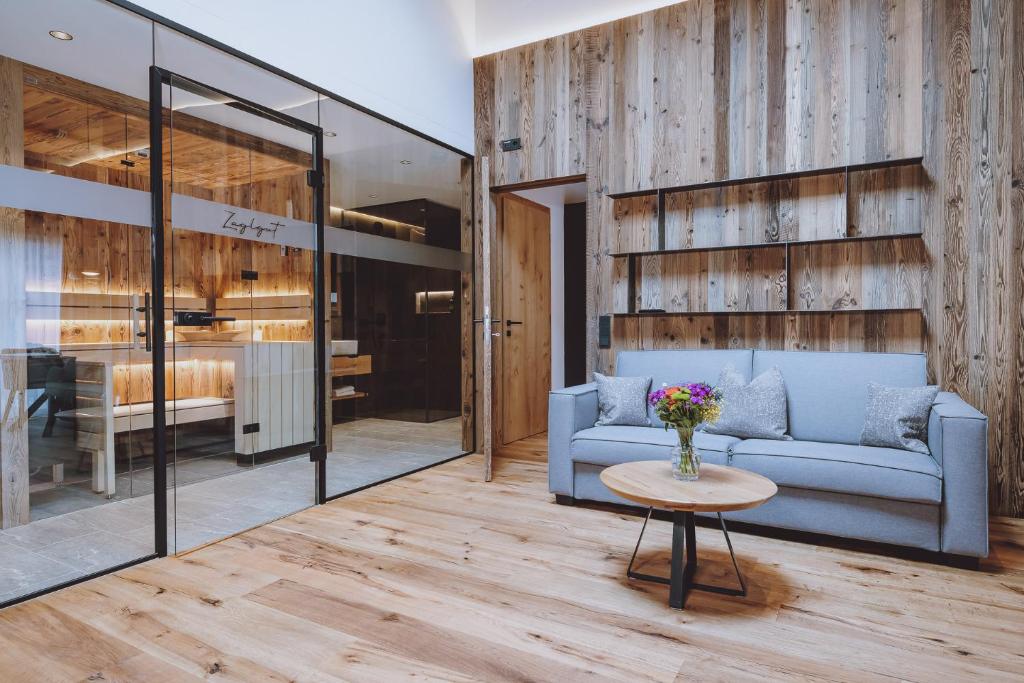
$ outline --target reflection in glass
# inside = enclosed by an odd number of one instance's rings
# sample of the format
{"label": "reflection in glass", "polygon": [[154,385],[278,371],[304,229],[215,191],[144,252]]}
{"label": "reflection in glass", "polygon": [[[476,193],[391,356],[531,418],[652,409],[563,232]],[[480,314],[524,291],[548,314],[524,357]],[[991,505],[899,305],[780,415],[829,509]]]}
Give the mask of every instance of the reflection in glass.
{"label": "reflection in glass", "polygon": [[[49,35],[49,3],[11,3],[0,8],[0,100],[5,106],[0,126],[0,305],[5,317],[0,329],[0,462],[4,471],[0,483],[0,602],[5,602],[153,554],[155,547],[152,491],[153,453],[146,415],[136,414],[128,407],[146,399],[148,355],[142,316],[151,277],[148,202],[148,107],[144,91],[135,91],[150,51],[150,23],[107,4],[87,1],[77,5],[75,19],[63,25],[79,35],[62,50],[44,49],[55,42]],[[137,80],[81,27],[95,22],[119,32],[118,59],[142,58],[131,67],[142,72]]]}
{"label": "reflection in glass", "polygon": [[307,455],[314,440],[315,374],[313,360],[313,194],[305,175],[313,167],[311,134],[232,106],[231,101],[194,83],[174,78],[165,99],[172,107],[166,127],[165,176],[169,189],[171,246],[165,280],[165,296],[170,309],[168,361],[175,369],[168,387],[168,422],[173,438],[169,440],[168,481],[173,491],[168,535],[171,552],[180,552],[289,514],[314,503],[314,468]]}
{"label": "reflection in glass", "polygon": [[464,159],[460,155],[336,103],[323,102],[321,126],[339,134],[325,141],[331,179],[329,226],[351,237],[350,248],[331,259],[332,392],[333,444],[327,464],[327,495],[335,495],[457,456],[472,442],[469,420],[463,420],[465,358],[472,354],[464,329],[467,312],[463,297],[463,269],[470,261],[461,254],[469,188],[463,184]]}

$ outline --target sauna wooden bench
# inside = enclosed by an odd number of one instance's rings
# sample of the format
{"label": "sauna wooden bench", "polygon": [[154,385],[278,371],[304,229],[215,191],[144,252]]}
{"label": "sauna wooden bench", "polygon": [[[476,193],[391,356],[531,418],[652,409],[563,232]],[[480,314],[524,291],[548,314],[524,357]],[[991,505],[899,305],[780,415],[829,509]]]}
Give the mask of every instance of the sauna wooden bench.
{"label": "sauna wooden bench", "polygon": [[[152,428],[154,403],[147,402],[114,406],[112,410],[112,430],[106,430],[105,425],[108,418],[105,408],[100,406],[66,410],[57,413],[57,419],[72,420],[79,424],[78,434],[91,433],[96,437],[78,445],[93,452],[93,491],[109,496],[114,496],[116,479],[115,456],[112,437],[116,434]],[[234,399],[217,397],[194,397],[166,401],[167,425],[171,426],[225,418],[234,416]]]}
{"label": "sauna wooden bench", "polygon": [[[234,416],[234,451],[246,455],[313,441],[313,399],[314,371],[312,342],[269,342],[175,342],[174,354],[168,353],[168,363],[186,361],[232,361],[233,373],[230,381],[232,398],[205,396],[183,398],[168,402],[167,426]],[[105,345],[62,345],[62,351],[80,361],[102,365],[104,390],[103,404],[64,412],[94,411],[84,416],[102,423],[96,431],[95,446],[85,446],[94,453],[93,490],[109,497],[115,494],[114,434],[152,428],[152,402],[113,405],[114,365],[146,364],[150,357],[146,352],[127,344]],[[257,433],[243,434],[243,426],[250,423],[263,424]],[[92,431],[86,423],[78,432],[87,434]],[[93,437],[86,437],[87,444],[93,442]],[[171,413],[172,404],[178,409]]]}

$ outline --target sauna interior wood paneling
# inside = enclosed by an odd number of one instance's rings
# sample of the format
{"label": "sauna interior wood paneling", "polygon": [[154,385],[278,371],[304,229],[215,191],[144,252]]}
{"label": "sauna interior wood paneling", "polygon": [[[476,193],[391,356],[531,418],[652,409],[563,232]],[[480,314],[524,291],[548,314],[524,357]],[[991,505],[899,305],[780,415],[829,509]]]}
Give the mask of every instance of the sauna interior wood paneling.
{"label": "sauna interior wood paneling", "polygon": [[[214,308],[217,301],[245,300],[252,305],[233,312],[238,322],[217,323],[215,330],[236,330],[266,341],[299,341],[312,339],[312,252],[291,249],[283,255],[279,246],[176,228],[169,232],[165,266],[176,307],[187,308]],[[149,160],[124,151],[148,145],[148,104],[108,90],[26,64],[23,68],[24,153],[26,166],[69,177],[148,191]],[[61,343],[125,343],[135,340],[127,308],[112,302],[122,295],[140,295],[151,288],[149,229],[36,212],[25,212],[26,234],[33,257],[29,259],[26,287],[29,291],[112,296],[105,316],[83,308],[63,310],[54,322],[32,321],[36,329],[58,324]],[[164,130],[165,148],[175,150],[166,165],[167,191],[312,221],[311,194],[304,175],[311,162],[309,154],[176,112],[168,114]],[[287,310],[267,300],[298,295],[305,298]],[[251,283],[240,279],[241,269],[257,271],[259,279]],[[170,202],[165,213],[170,225]]]}
{"label": "sauna interior wood paneling", "polygon": [[[573,50],[582,49],[584,102],[568,97],[568,122],[583,108],[586,124],[582,165],[587,177],[587,260],[588,370],[611,369],[615,350],[633,348],[757,348],[928,352],[930,380],[959,393],[989,416],[990,500],[994,512],[1024,517],[1024,137],[1024,4],[1010,0],[811,1],[692,0],[563,36]],[[922,231],[923,239],[792,247],[789,292],[793,308],[845,310],[796,314],[717,313],[707,301],[711,289],[693,284],[707,275],[698,256],[645,257],[639,267],[647,282],[637,287],[638,305],[656,301],[688,311],[691,296],[708,312],[659,318],[615,318],[612,350],[597,350],[597,316],[628,309],[627,261],[610,253],[658,249],[656,196],[611,200],[606,194],[921,155],[922,166],[666,195],[665,249]],[[518,75],[551,40],[476,59],[477,152],[494,158],[493,184],[562,177],[565,167],[534,165],[522,171],[527,154],[501,153],[496,145],[522,110],[564,113],[538,90],[536,77],[521,87]],[[560,138],[563,128],[532,127],[523,139],[532,152]],[[576,77],[575,59],[561,77],[544,69],[542,81],[568,83]],[[750,276],[752,300],[768,294],[765,280]],[[744,263],[729,277],[768,270]],[[876,307],[919,307],[922,311],[856,311]]]}

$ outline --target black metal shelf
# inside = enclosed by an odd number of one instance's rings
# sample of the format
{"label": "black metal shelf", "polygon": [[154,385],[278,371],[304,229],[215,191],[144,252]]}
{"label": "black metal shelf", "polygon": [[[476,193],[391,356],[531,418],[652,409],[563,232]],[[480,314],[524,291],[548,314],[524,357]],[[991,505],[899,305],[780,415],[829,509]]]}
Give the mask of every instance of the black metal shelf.
{"label": "black metal shelf", "polygon": [[824,239],[790,240],[744,244],[714,245],[673,249],[665,249],[629,252],[620,252],[609,254],[613,257],[636,257],[701,252],[766,248],[777,247],[784,247],[796,245],[808,245],[876,241],[881,240],[914,238],[923,236],[923,232],[898,233],[828,238]]}
{"label": "black metal shelf", "polygon": [[[787,306],[793,300],[789,288],[791,279],[790,247],[814,244],[831,244],[919,238],[923,236],[923,230],[896,233],[853,236],[841,236],[823,239],[785,240],[747,244],[720,245],[671,249],[666,249],[666,233],[665,198],[667,194],[724,187],[735,185],[786,180],[840,173],[845,174],[845,187],[837,193],[846,200],[846,216],[850,213],[849,200],[850,174],[854,172],[914,165],[923,162],[923,157],[915,156],[866,163],[742,178],[735,178],[659,189],[609,194],[612,198],[658,195],[657,220],[658,224],[657,249],[612,253],[612,257],[627,257],[627,295],[630,310],[626,313],[616,315],[693,315],[714,313],[707,311],[643,314],[634,310],[637,300],[637,290],[638,262],[641,257],[658,255],[745,249],[768,249],[782,247],[785,251],[785,261],[783,269],[786,283],[785,301]],[[809,311],[805,309],[787,309],[759,311],[721,311],[720,314],[836,313],[841,311]],[[884,312],[920,309],[896,309],[871,309]]]}
{"label": "black metal shelf", "polygon": [[840,166],[747,177],[725,179],[670,187],[613,193],[606,195],[614,199],[621,199],[644,196],[651,196],[703,190],[738,185],[787,180],[824,175],[864,171],[919,164],[923,159],[922,155]]}
{"label": "black metal shelf", "polygon": [[677,317],[682,316],[689,317],[723,315],[765,315],[814,314],[818,315],[829,314],[887,313],[908,312],[922,312],[921,308],[915,307],[905,308],[846,309],[785,309],[751,310],[692,311],[646,311],[614,313],[614,317]]}

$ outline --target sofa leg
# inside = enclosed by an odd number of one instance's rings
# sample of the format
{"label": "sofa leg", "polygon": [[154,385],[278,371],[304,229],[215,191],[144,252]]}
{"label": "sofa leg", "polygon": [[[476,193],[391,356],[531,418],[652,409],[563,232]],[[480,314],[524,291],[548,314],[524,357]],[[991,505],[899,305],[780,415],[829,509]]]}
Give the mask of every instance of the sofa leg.
{"label": "sofa leg", "polygon": [[555,494],[555,502],[561,505],[574,506],[576,502],[575,498],[571,496],[563,494]]}

